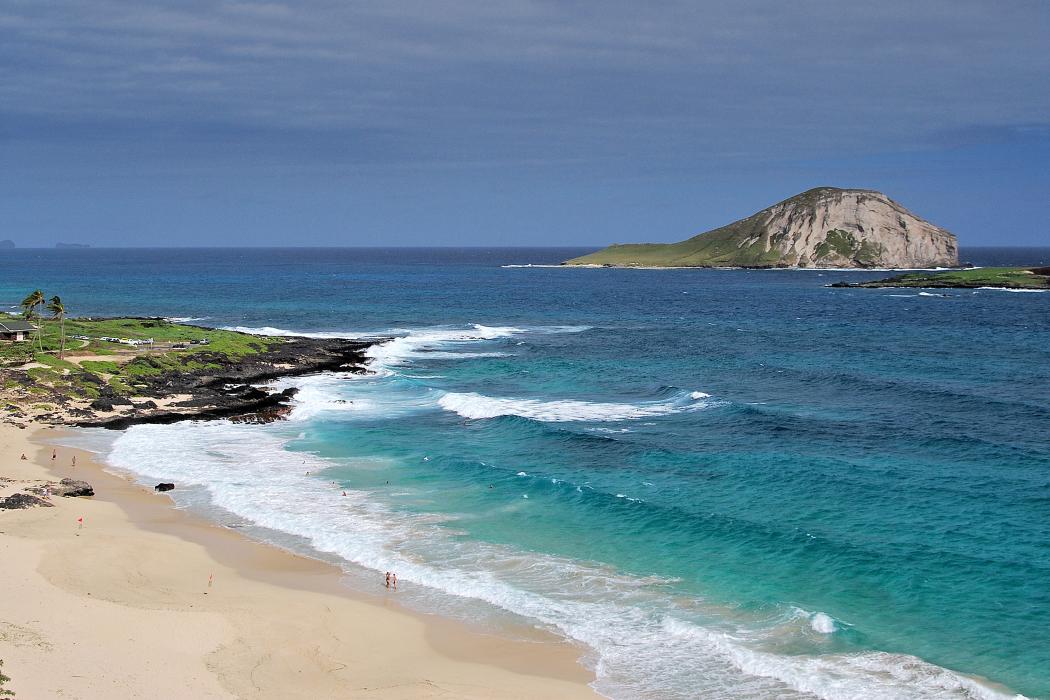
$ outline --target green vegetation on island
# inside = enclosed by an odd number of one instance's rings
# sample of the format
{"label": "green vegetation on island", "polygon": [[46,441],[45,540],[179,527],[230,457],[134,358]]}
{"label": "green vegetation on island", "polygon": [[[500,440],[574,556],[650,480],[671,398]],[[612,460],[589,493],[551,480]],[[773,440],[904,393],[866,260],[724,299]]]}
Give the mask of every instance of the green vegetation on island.
{"label": "green vegetation on island", "polygon": [[900,275],[885,279],[856,283],[838,282],[828,286],[842,288],[976,288],[987,287],[1013,289],[1050,289],[1050,267],[1034,268],[1012,267],[996,267],[936,272],[917,272]]}

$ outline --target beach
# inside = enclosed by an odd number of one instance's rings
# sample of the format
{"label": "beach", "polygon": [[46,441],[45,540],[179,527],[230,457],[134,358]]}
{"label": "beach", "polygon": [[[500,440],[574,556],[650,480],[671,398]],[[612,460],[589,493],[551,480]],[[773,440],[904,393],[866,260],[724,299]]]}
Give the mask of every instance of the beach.
{"label": "beach", "polygon": [[587,685],[593,678],[577,660],[584,651],[532,629],[501,637],[458,622],[405,610],[377,576],[375,592],[353,592],[341,583],[338,568],[257,542],[174,508],[169,498],[101,469],[89,453],[60,446],[53,462],[50,442],[60,434],[51,428],[0,425],[0,497],[67,476],[92,483],[95,497],[50,497],[54,506],[0,512],[0,658],[17,698],[71,697],[80,699],[154,697],[216,698],[423,697],[498,698],[597,697]]}

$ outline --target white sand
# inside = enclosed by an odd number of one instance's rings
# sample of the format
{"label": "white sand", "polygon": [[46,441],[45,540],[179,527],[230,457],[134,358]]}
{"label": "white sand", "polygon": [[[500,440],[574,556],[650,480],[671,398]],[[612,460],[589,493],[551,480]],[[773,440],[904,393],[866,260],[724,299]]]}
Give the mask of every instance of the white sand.
{"label": "white sand", "polygon": [[[18,481],[0,485],[0,494],[69,475],[93,483],[96,498],[51,498],[56,507],[0,512],[0,658],[19,700],[46,698],[356,698],[593,698],[589,673],[576,662],[581,650],[536,632],[536,641],[519,641],[482,633],[461,623],[407,612],[377,584],[377,599],[346,591],[334,567],[263,545],[175,510],[168,499],[98,469],[88,454],[60,447],[53,467],[50,447],[40,448],[29,439],[46,437],[48,429],[23,429],[0,425],[0,476]],[[76,452],[77,468],[69,467]]]}

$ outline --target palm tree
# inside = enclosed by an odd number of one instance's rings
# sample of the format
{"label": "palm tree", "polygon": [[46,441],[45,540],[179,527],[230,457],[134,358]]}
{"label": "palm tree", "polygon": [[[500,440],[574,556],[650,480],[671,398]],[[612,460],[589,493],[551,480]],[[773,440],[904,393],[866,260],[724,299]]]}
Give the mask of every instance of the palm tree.
{"label": "palm tree", "polygon": [[[46,303],[46,298],[44,294],[41,290],[37,289],[26,297],[21,303],[24,318],[28,321],[32,321],[37,315],[36,308]],[[41,330],[40,326],[37,329],[37,336],[41,352],[43,352]]]}
{"label": "palm tree", "polygon": [[66,314],[66,310],[60,297],[55,295],[49,301],[47,308],[52,314],[52,319],[60,321],[60,346],[59,359],[64,356],[65,337],[64,334],[64,321]]}

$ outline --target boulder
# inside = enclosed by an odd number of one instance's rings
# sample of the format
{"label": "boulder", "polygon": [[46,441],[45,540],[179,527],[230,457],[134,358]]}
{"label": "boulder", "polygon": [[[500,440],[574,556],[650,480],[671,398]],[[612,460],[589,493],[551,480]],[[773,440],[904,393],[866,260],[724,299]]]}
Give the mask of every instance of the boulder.
{"label": "boulder", "polygon": [[88,482],[64,478],[58,485],[52,488],[53,495],[68,497],[93,496],[94,492],[93,488]]}
{"label": "boulder", "polygon": [[155,490],[159,492],[166,492],[174,489],[176,484],[167,482],[158,483],[155,487]]}
{"label": "boulder", "polygon": [[52,507],[54,505],[39,497],[24,493],[17,493],[5,498],[0,498],[0,509],[23,509],[40,506],[47,507]]}

